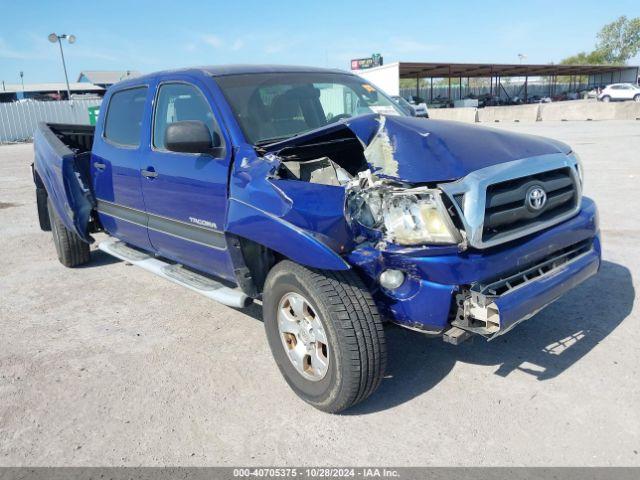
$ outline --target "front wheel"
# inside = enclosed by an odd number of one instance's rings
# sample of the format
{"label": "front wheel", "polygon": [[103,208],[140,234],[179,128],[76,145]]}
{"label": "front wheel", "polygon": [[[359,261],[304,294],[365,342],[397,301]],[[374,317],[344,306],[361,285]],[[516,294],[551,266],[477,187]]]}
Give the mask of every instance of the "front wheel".
{"label": "front wheel", "polygon": [[638,95],[635,95],[633,99],[635,102],[639,102],[640,104],[640,94],[636,94]]}
{"label": "front wheel", "polygon": [[386,363],[386,347],[382,322],[372,297],[358,276],[352,271],[325,271],[309,269],[290,261],[282,261],[273,268],[266,279],[263,297],[263,314],[267,337],[274,358],[284,378],[299,397],[320,410],[331,413],[338,413],[365,399],[377,389],[384,374]]}
{"label": "front wheel", "polygon": [[602,97],[601,101],[607,103],[609,103],[611,101],[611,97],[609,96],[606,96]]}

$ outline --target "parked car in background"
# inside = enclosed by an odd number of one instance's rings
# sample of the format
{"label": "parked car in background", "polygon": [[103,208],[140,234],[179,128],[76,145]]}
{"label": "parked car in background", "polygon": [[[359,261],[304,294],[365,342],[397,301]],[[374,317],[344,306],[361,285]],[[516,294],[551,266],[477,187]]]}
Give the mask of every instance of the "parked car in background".
{"label": "parked car in background", "polygon": [[640,103],[640,89],[639,87],[629,83],[619,83],[610,85],[604,88],[597,98],[601,101],[605,102],[633,100]]}
{"label": "parked car in background", "polygon": [[421,103],[417,104],[415,103],[411,103],[404,98],[400,96],[392,96],[391,98],[409,115],[415,117],[429,118],[428,110],[425,103]]}

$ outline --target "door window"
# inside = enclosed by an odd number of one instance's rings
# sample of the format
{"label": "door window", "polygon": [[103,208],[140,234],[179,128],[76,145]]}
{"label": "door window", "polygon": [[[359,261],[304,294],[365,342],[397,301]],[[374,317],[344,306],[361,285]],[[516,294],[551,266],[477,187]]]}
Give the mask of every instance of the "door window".
{"label": "door window", "polygon": [[104,130],[104,138],[115,144],[128,147],[138,147],[140,143],[141,128],[147,92],[147,87],[138,87],[117,92],[112,95],[108,107]]}
{"label": "door window", "polygon": [[213,113],[208,102],[202,94],[195,86],[183,83],[168,83],[160,86],[155,109],[153,133],[153,146],[160,150],[166,150],[165,141],[166,127],[173,122],[190,120],[203,122],[209,130],[212,138],[216,135],[221,138],[219,129]]}

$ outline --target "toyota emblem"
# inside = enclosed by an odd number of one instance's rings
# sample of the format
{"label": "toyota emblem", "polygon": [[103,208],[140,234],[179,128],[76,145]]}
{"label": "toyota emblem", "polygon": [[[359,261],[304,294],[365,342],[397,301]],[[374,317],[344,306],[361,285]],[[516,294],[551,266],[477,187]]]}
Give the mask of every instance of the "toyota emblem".
{"label": "toyota emblem", "polygon": [[533,186],[528,192],[526,197],[526,201],[529,208],[534,211],[538,211],[542,210],[545,206],[547,201],[547,195],[545,191],[542,187],[538,186]]}

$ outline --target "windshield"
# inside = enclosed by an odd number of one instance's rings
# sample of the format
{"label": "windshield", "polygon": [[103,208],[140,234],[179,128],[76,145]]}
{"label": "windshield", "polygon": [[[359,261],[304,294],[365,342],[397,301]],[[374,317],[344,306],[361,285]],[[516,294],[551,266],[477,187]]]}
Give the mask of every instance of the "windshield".
{"label": "windshield", "polygon": [[253,144],[263,144],[283,139],[321,127],[345,118],[366,114],[375,113],[406,116],[402,109],[384,94],[361,78],[352,75],[335,73],[264,73],[221,76],[215,78],[227,100],[248,141]]}

